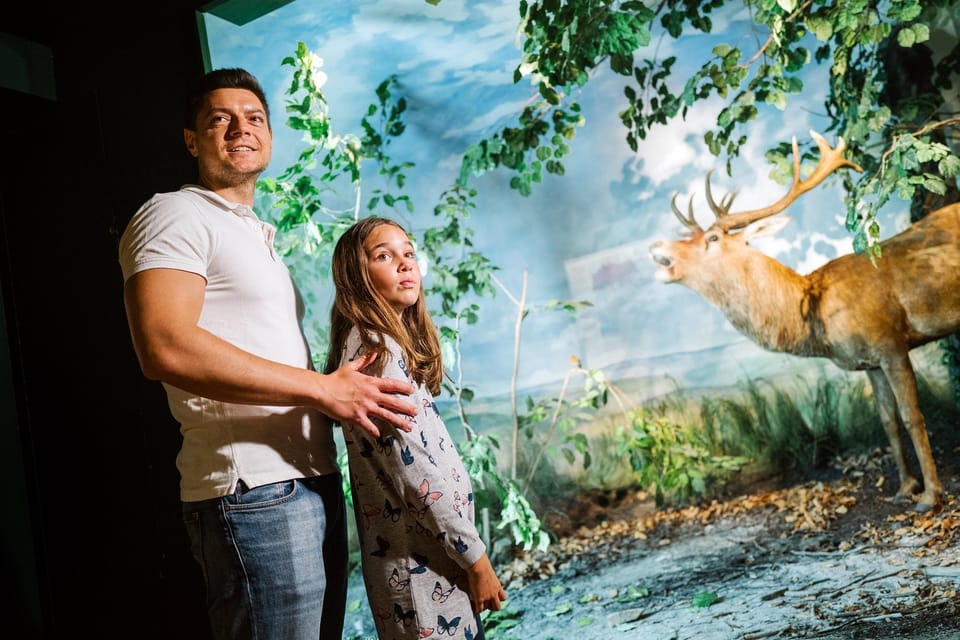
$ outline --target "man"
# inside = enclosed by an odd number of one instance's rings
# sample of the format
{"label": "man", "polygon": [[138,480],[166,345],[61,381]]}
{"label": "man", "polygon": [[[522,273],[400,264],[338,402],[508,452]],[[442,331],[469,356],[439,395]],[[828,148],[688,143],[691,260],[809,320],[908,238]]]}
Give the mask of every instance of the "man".
{"label": "man", "polygon": [[259,220],[252,209],[256,181],[268,164],[273,143],[267,101],[257,80],[243,69],[220,69],[205,75],[187,107],[184,132],[185,147],[198,161],[199,183],[153,197],[134,215],[120,241],[120,261],[125,281],[124,296],[133,345],[145,376],[162,381],[173,416],[180,422],[183,441],[177,458],[183,512],[193,552],[206,580],[208,613],[215,638],[303,639],[341,639],[346,591],[346,536],[343,497],[329,419],[357,422],[375,436],[379,434],[372,417],[406,430],[417,408],[401,397],[413,391],[409,385],[364,375],[367,359],[324,376],[313,370],[308,346],[301,330],[302,303],[286,267],[273,248],[274,227]]}

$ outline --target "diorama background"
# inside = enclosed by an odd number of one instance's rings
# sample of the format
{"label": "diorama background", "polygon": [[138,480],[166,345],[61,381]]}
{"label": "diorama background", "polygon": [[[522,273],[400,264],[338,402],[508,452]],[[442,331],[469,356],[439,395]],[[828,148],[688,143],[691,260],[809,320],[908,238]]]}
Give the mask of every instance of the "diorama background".
{"label": "diorama background", "polygon": [[[467,224],[475,230],[474,247],[501,269],[497,276],[514,295],[520,294],[524,269],[529,273],[528,308],[553,300],[585,300],[593,304],[574,319],[560,311],[532,313],[524,320],[518,381],[520,392],[557,389],[573,357],[630,387],[637,401],[675,389],[728,385],[748,377],[787,374],[812,362],[764,351],[739,334],[715,308],[686,288],[656,283],[648,246],[658,239],[678,239],[682,228],[669,209],[674,192],[684,206],[691,195],[701,224],[713,219],[703,198],[705,174],[712,169],[714,194],[739,188],[736,210],[760,206],[777,200],[788,187],[775,182],[763,152],[781,142],[810,142],[810,129],[823,132],[834,146],[823,105],[829,68],[813,65],[804,73],[804,91],[783,110],[765,104],[744,133],[749,137],[727,177],[723,160],[710,154],[702,140],[723,105],[716,99],[694,106],[685,117],[654,129],[634,154],[625,141],[626,130],[616,114],[625,106],[623,78],[602,67],[579,96],[586,122],[572,142],[564,177],[547,175],[528,198],[509,188],[510,171],[498,169],[471,181],[479,190],[478,205]],[[243,66],[261,79],[270,101],[275,135],[273,160],[265,175],[274,177],[293,162],[304,144],[285,123],[284,105],[293,67],[280,65],[302,40],[322,61],[327,80],[323,86],[335,132],[357,134],[377,84],[394,73],[398,79],[396,93],[407,100],[406,131],[390,144],[391,159],[414,162],[405,190],[417,207],[412,215],[383,208],[377,212],[402,220],[415,234],[434,223],[432,210],[443,190],[455,182],[465,149],[512,122],[537,91],[527,77],[514,84],[513,72],[520,60],[517,36],[518,10],[516,3],[444,0],[437,5],[400,0],[335,3],[297,0],[241,27],[205,13],[211,67]],[[798,200],[788,211],[793,220],[777,237],[762,240],[761,249],[804,274],[852,249],[851,236],[843,227],[844,206],[838,180],[830,180]],[[500,291],[494,299],[481,299],[480,321],[463,329],[464,381],[482,400],[505,396],[509,390],[517,309]],[[752,21],[744,7],[726,7],[713,17],[714,32],[653,41],[644,57],[676,56],[675,83],[689,76],[719,42],[731,42],[749,51],[756,47]],[[908,225],[908,205],[896,201],[880,215],[884,238]],[[349,209],[355,194],[324,203],[332,209]],[[327,314],[330,297],[321,292],[315,313]]]}

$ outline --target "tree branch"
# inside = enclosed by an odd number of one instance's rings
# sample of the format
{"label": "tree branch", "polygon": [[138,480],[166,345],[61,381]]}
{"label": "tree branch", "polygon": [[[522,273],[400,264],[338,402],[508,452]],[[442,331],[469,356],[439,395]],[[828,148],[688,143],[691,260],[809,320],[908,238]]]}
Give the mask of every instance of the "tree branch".
{"label": "tree branch", "polygon": [[[764,54],[766,50],[777,38],[776,33],[772,30],[767,40],[749,60],[744,64],[739,65],[740,68],[745,69],[749,68],[754,63]],[[790,22],[794,20],[806,9],[812,4],[812,0],[807,0],[784,20],[786,22]]]}

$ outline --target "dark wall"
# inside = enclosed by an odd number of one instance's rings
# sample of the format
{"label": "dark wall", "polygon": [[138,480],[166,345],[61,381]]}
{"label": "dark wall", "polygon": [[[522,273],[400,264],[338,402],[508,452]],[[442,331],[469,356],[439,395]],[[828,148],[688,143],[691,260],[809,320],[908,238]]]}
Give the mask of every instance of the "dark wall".
{"label": "dark wall", "polygon": [[193,179],[194,163],[183,148],[180,114],[186,84],[203,71],[194,10],[202,3],[167,0],[155,3],[120,3],[108,11],[90,3],[35,3],[5,10],[0,30],[49,47],[53,54],[56,96],[53,101],[0,87],[2,161],[0,176],[0,288],[4,323],[0,323],[0,407],[3,480],[12,509],[4,512],[1,571],[16,594],[4,598],[0,635],[19,638],[204,638],[208,637],[200,577],[192,562],[180,521],[175,456],[180,442],[176,424],[169,415],[161,386],[142,377],[129,340],[122,300],[122,280],[117,260],[118,234],[138,206],[155,192],[170,190]]}

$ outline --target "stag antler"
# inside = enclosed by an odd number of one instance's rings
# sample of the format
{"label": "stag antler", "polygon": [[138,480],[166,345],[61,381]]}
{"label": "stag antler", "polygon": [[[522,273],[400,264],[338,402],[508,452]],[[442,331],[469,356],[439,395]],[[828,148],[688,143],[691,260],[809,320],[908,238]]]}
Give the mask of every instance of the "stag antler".
{"label": "stag antler", "polygon": [[680,211],[676,204],[677,193],[674,193],[671,202],[673,212],[683,225],[694,232],[702,232],[703,230],[694,218],[693,207],[693,197],[692,195],[688,207],[688,215],[686,216]]}
{"label": "stag antler", "polygon": [[737,194],[738,189],[728,193],[723,196],[719,205],[713,200],[710,182],[710,177],[713,172],[712,168],[706,175],[705,182],[705,196],[708,204],[717,219],[729,215],[729,210]]}
{"label": "stag antler", "polygon": [[[833,149],[820,134],[811,129],[810,134],[817,143],[821,157],[817,166],[806,179],[800,179],[800,156],[796,136],[792,140],[793,154],[793,183],[787,193],[775,203],[763,208],[730,214],[729,209],[734,197],[723,198],[720,206],[715,205],[709,196],[708,201],[718,219],[712,227],[727,230],[741,228],[756,220],[782,212],[799,196],[815,187],[834,171],[843,167],[850,167],[859,172],[863,169],[855,163],[843,157],[846,145],[842,137],[838,138],[837,146]],[[708,194],[709,194],[709,173],[708,175]]]}
{"label": "stag antler", "polygon": [[[707,201],[716,218],[720,218],[727,215],[737,193],[736,191],[729,193],[722,197],[719,205],[713,200],[710,183],[710,177],[713,172],[712,169],[707,172],[705,180],[705,193]],[[693,209],[693,196],[691,196],[688,206],[688,214],[684,215],[679,209],[676,204],[677,193],[675,193],[671,201],[672,210],[681,223],[693,232],[703,231],[702,227],[695,220]]]}

